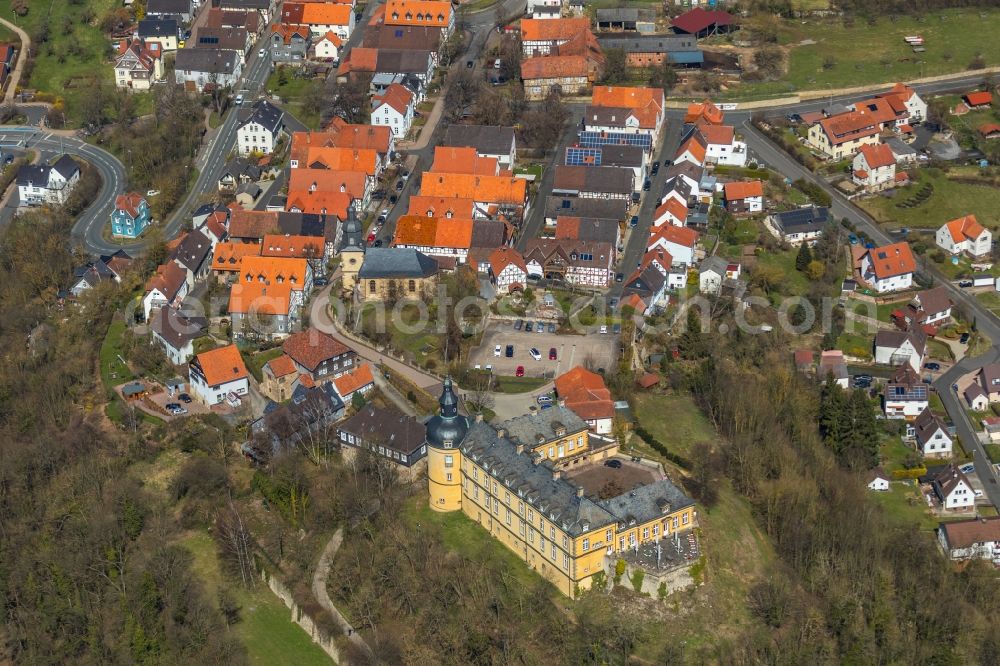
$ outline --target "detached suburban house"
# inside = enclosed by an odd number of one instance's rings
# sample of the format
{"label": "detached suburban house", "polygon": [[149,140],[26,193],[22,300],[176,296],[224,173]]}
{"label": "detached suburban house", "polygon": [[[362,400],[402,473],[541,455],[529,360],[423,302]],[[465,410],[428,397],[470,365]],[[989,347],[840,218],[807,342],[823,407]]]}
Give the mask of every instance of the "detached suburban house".
{"label": "detached suburban house", "polygon": [[879,143],[879,123],[869,115],[855,110],[822,119],[809,128],[807,138],[809,144],[834,160],[844,159],[859,151],[862,145],[874,145]]}
{"label": "detached suburban house", "polygon": [[[270,47],[271,60],[276,63],[283,64],[301,64],[307,59],[312,39],[311,31],[308,26],[279,23],[271,26]],[[336,58],[336,52],[334,52],[334,58]]]}
{"label": "detached suburban house", "polygon": [[75,160],[64,154],[53,165],[25,165],[19,168],[16,178],[18,189],[18,203],[22,206],[34,206],[47,204],[58,205],[65,204],[80,178],[80,169]]}
{"label": "detached suburban house", "polygon": [[767,218],[767,227],[780,239],[794,246],[798,246],[805,242],[811,245],[816,243],[831,220],[828,208],[824,207],[809,206],[788,211],[774,213]]}
{"label": "detached suburban house", "polygon": [[876,333],[874,343],[874,357],[877,364],[897,366],[907,364],[916,372],[920,372],[926,350],[926,336],[920,329],[914,329],[909,331],[881,330]]}
{"label": "detached suburban house", "polygon": [[944,509],[948,511],[961,511],[971,509],[975,503],[975,496],[972,486],[962,472],[953,463],[936,468],[929,469],[927,474],[921,478],[921,482],[930,484],[932,490]]}
{"label": "detached suburban house", "polygon": [[883,293],[908,289],[913,285],[913,274],[916,269],[916,261],[909,245],[906,241],[885,246],[868,249],[861,257],[859,264],[860,276],[863,281],[871,285],[877,292]]}
{"label": "detached suburban house", "polygon": [[979,374],[979,380],[984,391],[990,403],[1000,402],[1000,363],[989,363],[982,367]]}
{"label": "detached suburban house", "polygon": [[157,343],[164,351],[169,361],[174,365],[182,365],[188,361],[194,353],[193,341],[202,335],[207,328],[207,321],[202,318],[190,318],[171,307],[160,307],[152,311],[149,323],[152,334],[152,342]]}
{"label": "detached suburban house", "polygon": [[137,193],[133,192],[116,197],[115,207],[111,215],[113,236],[128,238],[138,238],[150,223],[151,219],[149,206],[145,198]]}
{"label": "detached suburban house", "polygon": [[238,404],[238,398],[249,394],[249,374],[238,349],[234,343],[199,354],[189,363],[189,383],[191,392],[204,404],[210,406],[220,404],[232,394],[238,396],[236,400],[229,400]]}
{"label": "detached suburban house", "polygon": [[968,520],[942,522],[937,529],[939,545],[950,560],[957,561],[980,559],[991,561],[995,566],[1000,563],[1000,517],[979,517]]}
{"label": "detached suburban house", "polygon": [[970,214],[950,221],[936,231],[936,242],[938,246],[953,255],[965,253],[975,258],[986,256],[992,251],[992,233],[978,222],[976,216]]}
{"label": "detached suburban house", "polygon": [[895,157],[887,144],[877,144],[875,145],[863,145],[853,160],[853,170],[852,175],[854,184],[870,192],[875,192],[892,187],[895,182],[896,171],[895,164]]}
{"label": "detached suburban house", "polygon": [[923,410],[913,423],[914,438],[918,449],[924,457],[935,458],[941,458],[950,457],[952,452],[952,440],[944,423],[927,408]]}
{"label": "detached suburban house", "polygon": [[699,236],[695,230],[685,227],[664,224],[652,230],[647,246],[647,251],[660,248],[666,251],[673,259],[675,263],[687,266],[694,264],[695,258],[695,250]]}
{"label": "detached suburban house", "polygon": [[395,138],[401,138],[406,136],[413,122],[415,98],[414,94],[400,83],[392,83],[381,96],[372,97],[371,125],[382,125],[390,128]]}
{"label": "detached suburban house", "polygon": [[119,46],[114,67],[117,87],[122,89],[149,90],[153,82],[160,81],[163,77],[163,66],[162,62],[163,48],[159,42],[153,41],[146,43],[140,38],[134,37],[126,40],[122,40]]}
{"label": "detached suburban house", "polygon": [[762,212],[764,195],[762,182],[757,180],[742,182],[731,182],[724,185],[725,208],[734,215],[742,215]]}
{"label": "detached suburban house", "polygon": [[357,355],[355,351],[335,338],[314,328],[310,328],[291,335],[284,340],[282,347],[285,353],[293,362],[298,373],[306,375],[316,381],[338,377],[354,369],[357,365]]}
{"label": "detached suburban house", "polygon": [[927,409],[929,402],[928,385],[923,383],[918,373],[908,363],[899,367],[891,379],[887,382],[884,394],[884,412],[887,419],[914,419]]}

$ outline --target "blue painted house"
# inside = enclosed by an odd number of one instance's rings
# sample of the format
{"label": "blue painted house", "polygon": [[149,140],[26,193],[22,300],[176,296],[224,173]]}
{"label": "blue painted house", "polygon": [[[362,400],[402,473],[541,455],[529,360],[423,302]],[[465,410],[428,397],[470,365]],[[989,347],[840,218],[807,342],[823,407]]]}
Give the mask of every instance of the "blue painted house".
{"label": "blue painted house", "polygon": [[112,213],[112,235],[117,237],[132,238],[138,238],[149,224],[151,219],[149,206],[144,197],[135,192],[117,196],[115,209]]}

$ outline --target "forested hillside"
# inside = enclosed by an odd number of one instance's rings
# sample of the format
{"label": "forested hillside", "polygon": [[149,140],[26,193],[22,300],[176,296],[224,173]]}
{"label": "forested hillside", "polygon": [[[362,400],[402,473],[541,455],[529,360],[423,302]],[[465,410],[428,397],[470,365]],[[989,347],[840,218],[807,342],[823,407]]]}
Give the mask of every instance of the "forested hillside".
{"label": "forested hillside", "polygon": [[93,194],[82,186],[66,211],[50,215],[34,213],[20,217],[0,236],[0,435],[0,662],[42,663],[240,663],[244,659],[241,646],[226,634],[222,615],[204,595],[190,569],[189,552],[170,544],[175,527],[171,519],[155,511],[144,490],[125,473],[129,466],[150,452],[142,434],[130,438],[107,425],[102,413],[105,397],[98,388],[96,352],[113,312],[122,305],[129,289],[106,286],[88,292],[79,308],[56,309],[56,294],[79,259],[72,257],[66,243],[73,216]]}

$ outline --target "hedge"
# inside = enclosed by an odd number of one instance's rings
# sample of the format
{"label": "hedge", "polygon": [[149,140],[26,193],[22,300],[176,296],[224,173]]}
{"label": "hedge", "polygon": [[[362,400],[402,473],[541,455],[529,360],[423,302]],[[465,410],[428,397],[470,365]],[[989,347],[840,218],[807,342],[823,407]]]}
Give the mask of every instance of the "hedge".
{"label": "hedge", "polygon": [[635,424],[632,430],[655,450],[671,462],[686,470],[692,470],[692,463],[684,457],[670,451],[667,446],[658,440],[647,431],[640,424]]}

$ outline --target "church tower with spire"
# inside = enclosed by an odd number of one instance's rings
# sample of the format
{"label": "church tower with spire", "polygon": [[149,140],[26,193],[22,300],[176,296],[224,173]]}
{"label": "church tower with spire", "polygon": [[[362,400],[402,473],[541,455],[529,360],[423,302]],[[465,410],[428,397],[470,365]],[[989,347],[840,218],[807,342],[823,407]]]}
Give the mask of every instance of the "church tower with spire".
{"label": "church tower with spire", "polygon": [[362,224],[358,218],[354,205],[349,205],[347,218],[342,224],[339,248],[339,254],[341,262],[342,288],[345,293],[353,290],[357,281],[357,276],[364,261],[365,249],[365,239]]}
{"label": "church tower with spire", "polygon": [[462,492],[461,479],[462,453],[459,447],[468,432],[470,425],[468,418],[458,413],[458,399],[454,391],[451,378],[446,377],[439,402],[440,408],[439,414],[431,418],[426,424],[427,463],[430,506],[434,511],[447,512],[460,510],[462,505]]}

